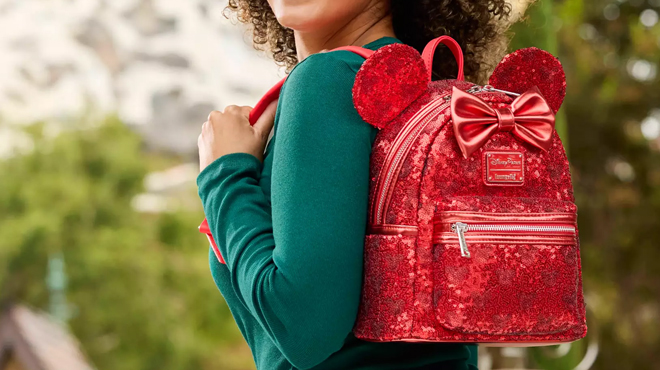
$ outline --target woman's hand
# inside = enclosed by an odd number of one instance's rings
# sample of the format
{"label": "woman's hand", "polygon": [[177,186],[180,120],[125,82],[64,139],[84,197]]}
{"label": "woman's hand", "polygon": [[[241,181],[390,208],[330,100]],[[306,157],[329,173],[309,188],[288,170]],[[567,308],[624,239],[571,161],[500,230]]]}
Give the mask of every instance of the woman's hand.
{"label": "woman's hand", "polygon": [[250,153],[263,162],[263,154],[269,134],[273,126],[277,104],[277,100],[271,103],[254,125],[250,125],[248,118],[252,108],[245,106],[240,107],[235,105],[226,107],[223,111],[212,111],[209,115],[208,119],[202,126],[202,131],[198,138],[198,145],[201,171],[218,158],[224,155],[234,153]]}

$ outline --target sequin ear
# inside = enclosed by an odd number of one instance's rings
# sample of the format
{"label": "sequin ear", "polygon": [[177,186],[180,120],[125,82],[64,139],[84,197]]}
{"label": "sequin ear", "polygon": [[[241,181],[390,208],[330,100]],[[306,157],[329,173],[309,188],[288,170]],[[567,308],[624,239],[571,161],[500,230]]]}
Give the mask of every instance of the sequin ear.
{"label": "sequin ear", "polygon": [[537,86],[553,111],[557,112],[561,106],[565,96],[566,90],[566,81],[564,71],[558,59],[548,52],[532,47],[518,50],[504,57],[495,69],[492,76],[490,77],[489,84],[499,89],[521,93],[535,86]]}
{"label": "sequin ear", "polygon": [[353,92],[353,99],[355,107],[362,118],[370,124],[381,129],[385,127],[404,111],[407,107],[426,91],[429,84],[426,67],[419,52],[410,46],[399,44],[392,44],[379,49],[365,61],[356,76]]}

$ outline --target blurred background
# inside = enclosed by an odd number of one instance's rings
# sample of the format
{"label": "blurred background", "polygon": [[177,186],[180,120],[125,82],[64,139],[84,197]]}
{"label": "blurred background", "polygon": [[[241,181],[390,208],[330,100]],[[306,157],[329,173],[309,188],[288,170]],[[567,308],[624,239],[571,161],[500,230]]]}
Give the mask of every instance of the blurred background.
{"label": "blurred background", "polygon": [[[223,17],[224,0],[0,0],[0,305],[0,370],[190,370],[254,370],[251,354],[211,278],[208,265],[208,242],[196,229],[203,216],[194,181],[198,172],[196,139],[201,125],[210,111],[230,104],[251,105],[285,73],[264,55],[251,49],[246,29]],[[557,54],[567,72],[568,90],[558,128],[569,153],[578,207],[585,297],[588,305],[589,334],[585,339],[569,345],[529,349],[514,348],[480,349],[480,369],[625,370],[660,369],[660,79],[657,72],[660,61],[660,0],[537,0],[511,29],[513,49],[534,45]],[[517,13],[529,4],[515,3]]]}

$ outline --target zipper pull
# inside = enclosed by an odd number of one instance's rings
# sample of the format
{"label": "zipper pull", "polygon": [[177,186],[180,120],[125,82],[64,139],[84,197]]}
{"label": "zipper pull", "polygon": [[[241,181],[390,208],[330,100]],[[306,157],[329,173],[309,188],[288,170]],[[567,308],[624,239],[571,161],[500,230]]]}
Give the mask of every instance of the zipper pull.
{"label": "zipper pull", "polygon": [[494,88],[492,85],[486,85],[483,87],[483,91],[490,92],[498,92],[506,94],[512,96],[520,96],[520,94],[504,90]]}
{"label": "zipper pull", "polygon": [[507,95],[514,96],[520,96],[520,94],[513,92],[508,91],[495,88],[491,85],[486,85],[482,86],[478,85],[475,85],[465,91],[468,93],[473,94],[484,92],[498,92],[503,93]]}
{"label": "zipper pull", "polygon": [[457,222],[451,225],[451,230],[457,234],[459,240],[459,244],[461,249],[461,256],[470,258],[470,255],[464,233],[467,229],[467,224],[461,222]]}
{"label": "zipper pull", "polygon": [[483,90],[482,86],[476,85],[475,85],[471,87],[465,92],[472,94],[482,92]]}

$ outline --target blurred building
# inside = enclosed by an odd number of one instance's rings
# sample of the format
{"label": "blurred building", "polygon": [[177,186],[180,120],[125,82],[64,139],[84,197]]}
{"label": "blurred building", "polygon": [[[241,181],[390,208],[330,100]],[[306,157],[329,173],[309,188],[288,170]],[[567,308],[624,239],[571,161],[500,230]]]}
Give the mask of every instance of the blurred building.
{"label": "blurred building", "polygon": [[93,370],[94,368],[84,356],[76,339],[56,320],[44,313],[40,313],[23,306],[17,305],[9,308],[3,313],[0,319],[0,370]]}

